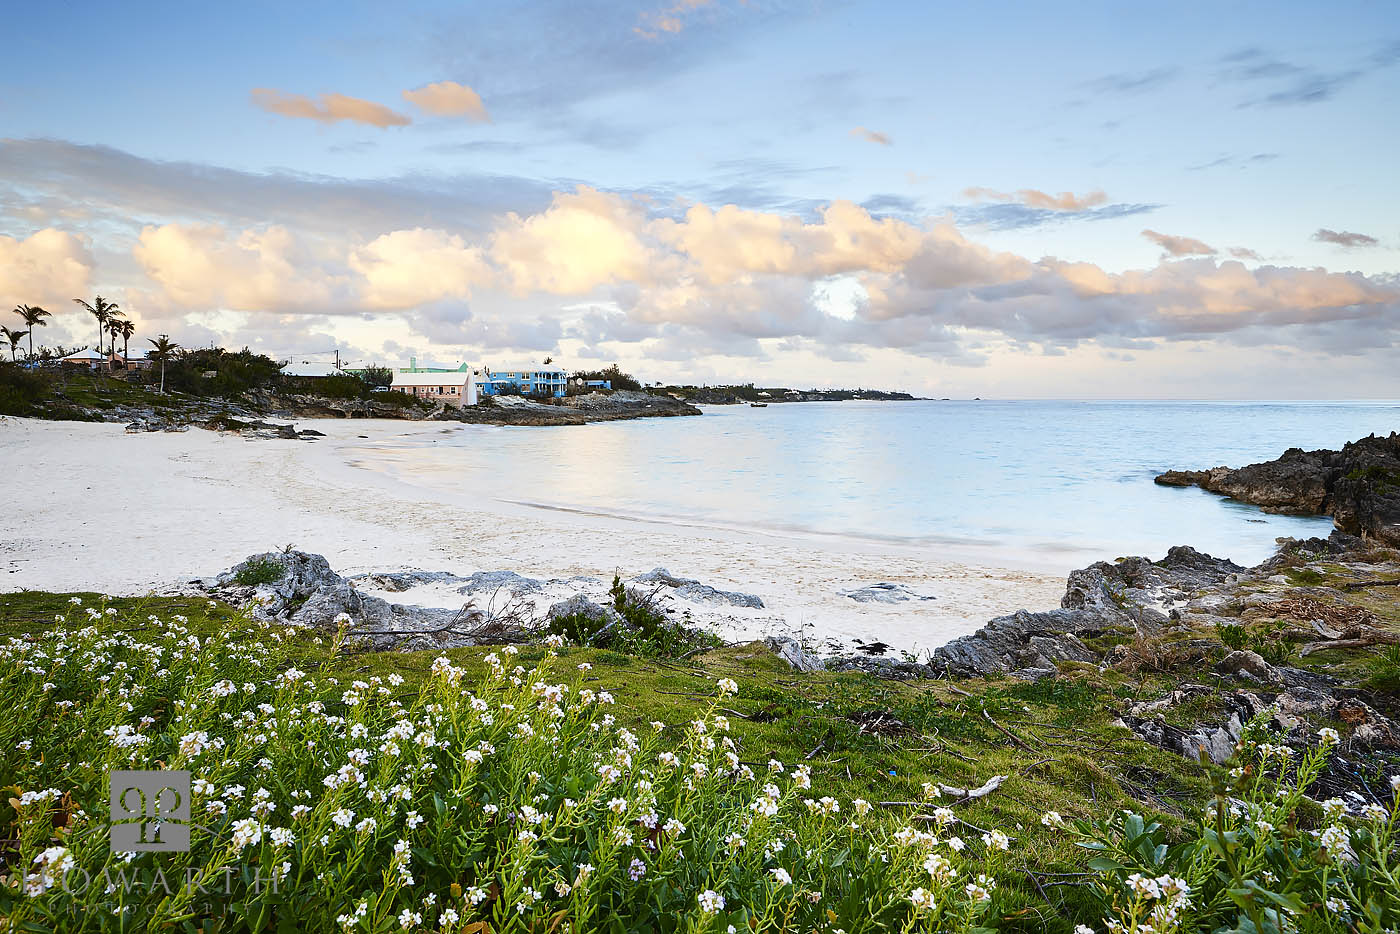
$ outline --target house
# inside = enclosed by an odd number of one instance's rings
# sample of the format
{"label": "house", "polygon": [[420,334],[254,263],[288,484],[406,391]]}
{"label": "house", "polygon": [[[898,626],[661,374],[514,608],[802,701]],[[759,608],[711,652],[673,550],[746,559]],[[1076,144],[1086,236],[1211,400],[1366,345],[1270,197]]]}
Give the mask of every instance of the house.
{"label": "house", "polygon": [[578,388],[601,389],[611,390],[611,380],[587,380],[576,377],[569,381]]}
{"label": "house", "polygon": [[433,402],[439,402],[456,407],[477,405],[478,397],[476,378],[469,369],[465,370],[433,372],[405,372],[395,371],[391,388]]}
{"label": "house", "polygon": [[336,375],[341,375],[343,371],[336,367],[334,363],[305,360],[291,360],[281,368],[282,375],[293,377],[326,377]]}
{"label": "house", "polygon": [[515,387],[522,395],[565,397],[568,380],[567,373],[560,369],[540,369],[500,370],[484,369],[480,385],[482,395],[499,395],[503,389],[510,391],[508,387]]}
{"label": "house", "polygon": [[110,362],[109,355],[90,349],[85,349],[61,358],[59,362],[65,366],[84,367],[91,369],[95,369],[108,366]]}

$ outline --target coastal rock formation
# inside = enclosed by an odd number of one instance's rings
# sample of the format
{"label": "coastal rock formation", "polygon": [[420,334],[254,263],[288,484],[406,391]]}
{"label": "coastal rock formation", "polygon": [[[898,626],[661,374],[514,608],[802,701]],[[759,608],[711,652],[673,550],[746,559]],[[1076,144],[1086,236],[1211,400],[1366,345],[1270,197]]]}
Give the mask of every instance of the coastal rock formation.
{"label": "coastal rock formation", "polygon": [[343,628],[348,636],[360,639],[375,649],[400,648],[405,650],[479,644],[483,641],[520,641],[527,633],[507,631],[499,626],[483,632],[484,619],[468,608],[456,611],[396,604],[355,590],[354,584],[332,570],[324,556],[292,550],[254,555],[202,586],[205,591],[235,605],[247,607],[254,617],[334,632]]}
{"label": "coastal rock formation", "polygon": [[1060,609],[1038,612],[1023,610],[994,619],[977,632],[955,640],[933,651],[930,666],[955,678],[1021,672],[1032,678],[1062,661],[1096,661],[1099,657],[1082,639],[1114,633],[1153,635],[1169,622],[1172,608],[1187,603],[1197,591],[1218,586],[1244,569],[1227,560],[1214,558],[1187,546],[1176,546],[1158,563],[1142,557],[1125,558],[1113,563],[1099,562],[1070,574]]}
{"label": "coastal rock formation", "polygon": [[674,577],[667,569],[659,567],[632,579],[633,583],[658,585],[670,588],[681,598],[692,602],[706,604],[717,604],[758,609],[765,608],[762,599],[754,595],[720,590],[692,579]]}
{"label": "coastal rock formation", "polygon": [[1171,470],[1155,478],[1156,483],[1167,486],[1194,486],[1275,512],[1331,515],[1339,531],[1400,547],[1400,432],[1384,436],[1372,435],[1345,445],[1341,451],[1289,449],[1278,459],[1234,469],[1222,466],[1206,470]]}
{"label": "coastal rock formation", "polygon": [[840,595],[861,603],[874,603],[891,604],[910,601],[925,601],[938,599],[934,596],[920,594],[900,584],[887,582],[880,582],[848,591],[841,591]]}

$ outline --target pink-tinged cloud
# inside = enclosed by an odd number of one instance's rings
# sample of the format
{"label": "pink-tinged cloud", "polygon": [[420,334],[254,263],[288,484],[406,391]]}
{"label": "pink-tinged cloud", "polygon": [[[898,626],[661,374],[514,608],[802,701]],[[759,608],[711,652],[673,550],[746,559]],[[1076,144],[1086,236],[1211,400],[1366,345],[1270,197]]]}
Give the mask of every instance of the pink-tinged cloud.
{"label": "pink-tinged cloud", "polygon": [[315,100],[305,95],[289,93],[269,88],[256,88],[251,93],[252,102],[258,107],[269,112],[296,119],[309,119],[325,123],[348,121],[383,128],[411,124],[410,118],[378,103],[335,93],[322,94]]}
{"label": "pink-tinged cloud", "polygon": [[1233,247],[1228,250],[1229,255],[1238,259],[1245,259],[1257,261],[1263,261],[1264,257],[1255,251],[1251,249],[1240,247]]}
{"label": "pink-tinged cloud", "polygon": [[1174,257],[1189,256],[1214,256],[1218,251],[1198,239],[1187,237],[1164,234],[1150,229],[1142,230],[1142,235],[1162,248],[1165,255]]}
{"label": "pink-tinged cloud", "polygon": [[975,187],[964,190],[964,196],[972,200],[983,201],[1013,202],[1040,209],[1063,212],[1083,212],[1106,203],[1108,199],[1104,191],[1096,190],[1080,196],[1068,191],[1054,195],[1035,189],[1021,189],[1014,192],[1004,192],[987,188]]}
{"label": "pink-tinged cloud", "polygon": [[659,38],[663,33],[674,35],[683,31],[687,24],[685,17],[695,10],[711,5],[715,0],[678,0],[669,6],[656,10],[643,12],[639,17],[638,23],[633,30],[638,35],[651,39]]}
{"label": "pink-tinged cloud", "polygon": [[881,145],[888,146],[892,145],[892,139],[886,134],[878,131],[872,130],[862,126],[858,126],[850,131],[850,135],[863,140]]}
{"label": "pink-tinged cloud", "polygon": [[439,81],[416,89],[402,91],[402,98],[422,110],[435,116],[462,117],[478,123],[490,122],[491,118],[478,92],[471,88],[454,81]]}
{"label": "pink-tinged cloud", "polygon": [[1331,243],[1347,248],[1360,248],[1376,246],[1379,241],[1374,237],[1364,234],[1346,231],[1337,231],[1321,228],[1311,238],[1316,241]]}

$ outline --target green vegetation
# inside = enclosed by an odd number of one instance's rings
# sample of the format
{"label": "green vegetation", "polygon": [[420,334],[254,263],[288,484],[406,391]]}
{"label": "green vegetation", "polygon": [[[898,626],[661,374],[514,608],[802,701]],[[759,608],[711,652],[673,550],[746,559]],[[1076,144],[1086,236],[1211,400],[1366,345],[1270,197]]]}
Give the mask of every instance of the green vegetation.
{"label": "green vegetation", "polygon": [[[1307,748],[1290,751],[1257,720],[1224,767],[1189,760],[1144,742],[1114,723],[1126,704],[1162,698],[1189,679],[1225,687],[1210,668],[1238,639],[1286,641],[1268,618],[1117,642],[1113,666],[1062,663],[1057,679],[894,682],[856,673],[795,674],[760,644],[680,651],[678,645],[532,646],[379,654],[324,633],[253,624],[226,606],[197,599],[22,593],[1,596],[0,701],[12,714],[0,728],[1,823],[0,912],[18,930],[65,930],[78,903],[91,930],[328,930],[383,931],[414,930],[713,930],[997,930],[1069,934],[1080,924],[1134,931],[1378,931],[1397,926],[1395,762],[1352,745],[1339,769],[1329,763],[1338,737],[1323,729]],[[140,854],[128,863],[108,848],[106,769],[156,766],[194,771],[195,843],[190,854]],[[1319,671],[1369,673],[1373,690],[1394,691],[1400,681],[1400,648],[1317,651],[1296,662]],[[70,895],[56,882],[70,859],[76,872],[168,873],[173,889]],[[1227,716],[1223,689],[1162,709],[1166,724],[1186,729]],[[1304,793],[1359,774],[1377,801],[1356,815]],[[667,623],[648,598],[615,583],[612,607],[639,632]],[[1368,603],[1386,626],[1400,626],[1393,587],[1335,594]],[[221,875],[229,866],[232,895],[181,889],[185,869]],[[561,620],[572,642],[596,637],[596,624]],[[995,791],[973,798],[968,793],[1001,775]],[[129,905],[119,922],[104,897]],[[267,876],[286,867],[276,893]]]}
{"label": "green vegetation", "polygon": [[1223,644],[1232,651],[1242,650],[1248,643],[1249,638],[1246,627],[1241,624],[1236,624],[1217,622],[1216,627],[1218,636]]}
{"label": "green vegetation", "polygon": [[622,371],[618,365],[614,363],[603,369],[591,371],[581,371],[574,374],[575,378],[586,380],[610,380],[611,390],[627,390],[638,391],[642,389],[641,383],[632,376]]}
{"label": "green vegetation", "polygon": [[274,583],[282,579],[286,572],[285,565],[275,559],[265,559],[249,560],[239,567],[234,577],[236,583],[243,586],[255,586]]}

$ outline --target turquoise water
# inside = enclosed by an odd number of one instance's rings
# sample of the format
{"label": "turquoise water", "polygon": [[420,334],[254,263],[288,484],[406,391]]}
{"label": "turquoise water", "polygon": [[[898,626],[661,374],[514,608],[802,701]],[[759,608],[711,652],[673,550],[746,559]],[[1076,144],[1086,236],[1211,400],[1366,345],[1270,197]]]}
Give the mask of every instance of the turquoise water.
{"label": "turquoise water", "polygon": [[394,470],[409,479],[462,483],[502,500],[606,514],[754,529],[784,530],[894,542],[935,551],[957,548],[1061,570],[1128,553],[1160,557],[1169,546],[1182,543],[1250,565],[1272,554],[1276,536],[1326,535],[1332,524],[1326,519],[1276,516],[1196,490],[1158,487],[1153,476],[1166,469],[1238,465],[1274,458],[1289,447],[1333,447],[1366,434],[1400,430],[1400,403],[1125,403],[1017,401],[1013,402],[814,403],[707,408],[704,417],[649,419],[560,428],[471,428],[455,431],[397,461]]}

